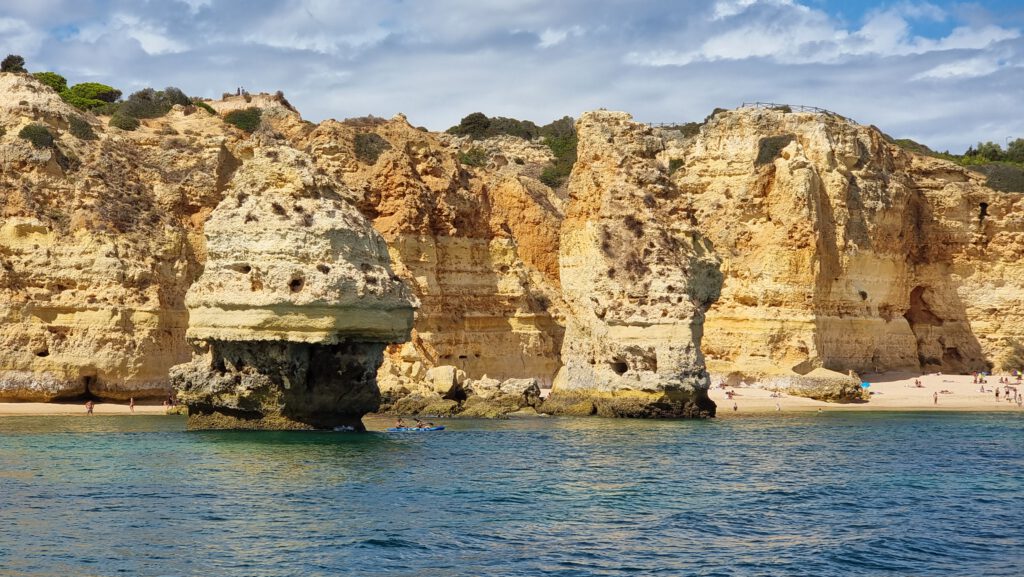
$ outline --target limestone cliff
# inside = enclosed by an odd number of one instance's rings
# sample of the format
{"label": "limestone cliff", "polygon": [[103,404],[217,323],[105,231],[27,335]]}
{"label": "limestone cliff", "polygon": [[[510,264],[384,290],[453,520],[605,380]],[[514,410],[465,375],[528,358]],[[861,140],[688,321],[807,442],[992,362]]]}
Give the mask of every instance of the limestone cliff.
{"label": "limestone cliff", "polygon": [[[520,410],[627,415],[699,415],[709,413],[704,362],[715,380],[760,380],[814,397],[843,399],[859,397],[855,373],[890,370],[951,371],[1009,368],[1013,349],[1024,343],[1024,194],[993,191],[979,172],[898,148],[879,131],[830,113],[748,108],[715,113],[695,133],[645,128],[621,113],[589,112],[578,122],[579,158],[567,189],[551,189],[538,179],[553,153],[541,143],[505,136],[476,141],[412,127],[403,116],[308,123],[279,95],[238,95],[204,103],[220,114],[182,105],[130,132],[108,126],[108,118],[76,110],[29,75],[0,74],[0,374],[0,400],[44,400],[88,396],[116,399],[169,394],[171,366],[187,400],[214,425],[234,420],[292,427],[344,424],[378,404],[372,381],[377,364],[383,410],[493,416]],[[262,111],[262,122],[252,135],[225,122],[224,113],[254,106]],[[542,404],[539,391],[555,383],[553,397]],[[338,374],[352,384],[338,389]]]}
{"label": "limestone cliff", "polygon": [[890,142],[876,128],[861,126],[834,114],[745,108],[714,115],[693,139],[677,139],[662,155],[663,161],[681,164],[672,177],[688,201],[685,213],[713,243],[725,276],[722,296],[707,314],[704,345],[709,367],[721,379],[760,379],[817,397],[846,398],[857,396],[856,379],[845,377],[846,371],[871,372],[898,370],[963,372],[998,366],[1006,338],[1021,338],[1022,327],[1020,258],[1024,249],[1024,229],[1013,209],[1021,207],[1021,195],[996,192],[982,185],[983,177],[950,162],[910,154]]}
{"label": "limestone cliff", "polygon": [[[538,180],[539,164],[551,158],[546,147],[507,137],[477,143],[415,129],[401,115],[389,121],[374,119],[321,123],[302,143],[323,170],[345,182],[354,195],[353,200],[387,241],[396,274],[409,284],[420,303],[411,342],[388,348],[379,376],[386,407],[398,412],[455,413],[475,404],[485,414],[506,412],[536,403],[536,395],[514,395],[514,400],[490,394],[503,380],[536,379],[535,388],[551,381],[558,369],[562,330],[557,247],[563,200]],[[460,163],[459,154],[477,148],[484,153],[481,167]]]}
{"label": "limestone cliff", "polygon": [[211,215],[205,227],[207,258],[202,276],[190,287],[185,301],[190,315],[187,339],[196,345],[197,353],[191,363],[172,368],[171,378],[190,414],[190,426],[201,428],[320,428],[340,426],[360,427],[361,415],[377,409],[379,394],[375,379],[385,345],[407,339],[412,325],[413,303],[404,284],[392,273],[384,241],[343,197],[342,186],[316,171],[308,156],[287,146],[269,143],[255,148],[233,178],[224,198]]}
{"label": "limestone cliff", "polygon": [[665,141],[645,125],[633,122],[626,113],[586,112],[576,124],[579,137],[578,160],[571,176],[567,216],[561,228],[560,269],[563,293],[570,310],[562,352],[564,365],[543,410],[559,414],[597,414],[611,416],[713,416],[716,407],[707,397],[709,382],[700,348],[704,311],[717,298],[721,284],[718,262],[709,244],[689,222],[675,217],[679,191],[657,159]]}
{"label": "limestone cliff", "polygon": [[[188,318],[182,299],[199,271],[193,232],[214,199],[233,138],[199,116],[207,113],[188,114],[180,107],[134,134],[115,129],[65,104],[53,91],[25,75],[0,74],[0,280],[0,400],[44,400],[89,395],[116,399],[167,394],[167,369],[190,357],[184,338]],[[18,135],[29,125],[48,130],[54,144],[38,147]],[[74,120],[89,127],[77,137],[69,128]]]}

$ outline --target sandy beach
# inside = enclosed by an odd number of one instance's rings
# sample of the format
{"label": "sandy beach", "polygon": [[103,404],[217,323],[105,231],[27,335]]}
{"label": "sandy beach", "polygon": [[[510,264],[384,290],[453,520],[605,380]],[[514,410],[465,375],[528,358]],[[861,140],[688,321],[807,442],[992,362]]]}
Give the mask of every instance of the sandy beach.
{"label": "sandy beach", "polygon": [[[831,403],[787,395],[772,397],[772,391],[755,385],[722,389],[713,386],[709,396],[718,404],[718,417],[728,417],[735,414],[769,412],[822,411],[900,411],[913,410],[946,411],[1024,411],[1015,404],[1004,400],[998,375],[987,377],[984,385],[973,383],[970,375],[929,374],[924,376],[906,373],[864,374],[862,379],[870,384],[870,400],[862,403]],[[1024,394],[1024,385],[1016,384],[1015,377],[1010,377],[1012,385]],[[915,378],[920,379],[923,386],[919,388],[914,386]],[[995,389],[1000,386],[1000,398],[996,400]],[[727,398],[727,390],[734,393],[732,399]],[[937,404],[934,397],[935,393],[939,393]],[[986,390],[985,394],[980,391],[982,385]]]}
{"label": "sandy beach", "polygon": [[[86,411],[84,403],[47,403],[29,402],[27,403],[0,403],[0,416],[29,415],[79,415],[86,416]],[[132,414],[127,404],[115,403],[95,403],[94,408],[94,415],[123,415]],[[134,414],[163,415],[167,409],[161,404],[136,404]]]}
{"label": "sandy beach", "polygon": [[[858,403],[830,403],[784,394],[780,397],[772,397],[773,391],[754,384],[739,387],[711,388],[710,397],[718,404],[718,417],[728,417],[734,415],[769,412],[826,411],[896,411],[917,410],[940,411],[1020,411],[1024,414],[1024,409],[1004,399],[998,375],[986,377],[985,392],[979,391],[982,385],[973,383],[971,375],[945,375],[931,374],[923,376],[905,373],[887,373],[875,375],[864,375],[863,379],[870,384],[870,401]],[[23,415],[85,415],[84,403],[0,403],[0,416]],[[126,403],[97,403],[93,412],[98,415],[131,414]],[[136,404],[135,414],[165,414],[165,407],[159,404]],[[1011,384],[1024,394],[1024,385],[1017,384],[1011,376]],[[914,386],[915,377],[921,379],[923,387]],[[994,392],[998,385],[1001,392],[997,401]],[[733,392],[733,399],[727,398],[727,391]],[[937,404],[934,399],[935,392],[939,392]]]}

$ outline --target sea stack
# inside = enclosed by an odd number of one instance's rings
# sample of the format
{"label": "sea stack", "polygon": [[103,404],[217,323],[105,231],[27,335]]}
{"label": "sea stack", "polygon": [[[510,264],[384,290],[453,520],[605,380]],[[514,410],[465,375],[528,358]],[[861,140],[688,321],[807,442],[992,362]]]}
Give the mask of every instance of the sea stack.
{"label": "sea stack", "polygon": [[188,406],[190,429],[316,429],[342,427],[362,428],[361,416],[378,408],[379,398],[376,376],[386,344],[407,341],[412,326],[414,301],[404,284],[392,272],[385,241],[353,206],[343,199],[343,186],[315,169],[307,154],[272,142],[257,145],[232,179],[223,201],[215,208],[205,226],[207,256],[205,270],[185,296],[190,319],[186,338],[195,350],[192,362],[171,368],[171,380],[181,401]]}
{"label": "sea stack", "polygon": [[665,149],[663,139],[625,113],[598,111],[583,114],[577,123],[578,159],[568,186],[569,198],[560,241],[560,269],[563,294],[570,310],[561,354],[564,365],[542,410],[554,414],[594,414],[606,416],[713,417],[716,405],[706,397],[710,382],[700,349],[705,311],[720,293],[722,278],[712,247],[677,206],[680,193],[657,155]]}

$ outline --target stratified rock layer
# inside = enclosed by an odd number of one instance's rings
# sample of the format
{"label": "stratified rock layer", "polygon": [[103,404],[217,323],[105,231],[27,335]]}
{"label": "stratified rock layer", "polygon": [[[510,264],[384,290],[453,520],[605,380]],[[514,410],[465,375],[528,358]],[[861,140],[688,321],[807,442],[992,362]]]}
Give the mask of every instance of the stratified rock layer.
{"label": "stratified rock layer", "polygon": [[677,142],[661,156],[667,165],[673,158],[681,164],[672,179],[685,193],[686,211],[721,256],[725,281],[721,297],[707,315],[704,344],[709,368],[723,380],[757,380],[820,398],[859,398],[858,380],[846,373],[897,370],[963,372],[998,367],[1007,340],[1021,338],[1024,309],[1021,304],[1024,243],[1021,221],[1013,209],[1021,206],[1021,195],[993,191],[982,185],[983,177],[946,161],[913,155],[892,144],[876,128],[860,126],[838,115],[746,108],[715,114],[694,138]]}
{"label": "stratified rock layer", "polygon": [[657,159],[664,146],[663,139],[625,113],[589,112],[578,120],[578,159],[570,180],[567,216],[561,229],[560,273],[563,292],[569,311],[562,351],[563,366],[542,411],[560,414],[594,414],[614,416],[712,416],[716,405],[706,397],[709,383],[700,348],[704,310],[717,298],[722,280],[710,245],[690,223],[673,217],[679,192]]}
{"label": "stratified rock layer", "polygon": [[286,146],[260,145],[235,175],[225,197],[211,215],[205,227],[207,260],[202,276],[189,289],[186,301],[190,314],[188,338],[198,349],[192,362],[172,369],[171,377],[182,402],[189,406],[191,428],[320,428],[340,426],[360,427],[360,417],[378,407],[376,376],[385,344],[407,340],[412,325],[413,303],[404,285],[390,270],[386,243],[352,205],[342,199],[342,185],[315,171],[308,156]]}
{"label": "stratified rock layer", "polygon": [[[474,394],[471,382],[483,380],[535,379],[548,386],[561,365],[559,355],[563,333],[557,251],[563,200],[536,178],[551,155],[546,146],[508,137],[476,142],[425,132],[410,126],[403,116],[387,121],[376,119],[321,123],[304,141],[320,168],[347,184],[355,203],[387,241],[396,274],[409,284],[420,303],[410,343],[388,347],[379,376],[385,410],[403,413],[451,414],[473,405],[478,412],[517,410],[531,402],[525,396],[519,406]],[[479,148],[487,151],[485,167],[460,164],[459,152]],[[458,377],[443,390],[431,377],[430,369],[448,367]],[[364,152],[371,144],[376,146],[377,156]]]}
{"label": "stratified rock layer", "polygon": [[[67,105],[53,91],[27,75],[0,73],[0,296],[0,400],[40,401],[87,396],[126,400],[130,397],[167,396],[167,369],[190,358],[184,338],[188,320],[183,301],[186,291],[199,272],[194,217],[211,207],[235,138],[205,112],[188,114],[180,107],[136,133],[125,133]],[[17,135],[28,124],[43,124],[55,138],[54,145],[37,148]],[[69,132],[71,119],[80,119],[92,128],[96,139],[80,139]],[[156,136],[157,130],[191,133],[188,139],[172,135]]]}

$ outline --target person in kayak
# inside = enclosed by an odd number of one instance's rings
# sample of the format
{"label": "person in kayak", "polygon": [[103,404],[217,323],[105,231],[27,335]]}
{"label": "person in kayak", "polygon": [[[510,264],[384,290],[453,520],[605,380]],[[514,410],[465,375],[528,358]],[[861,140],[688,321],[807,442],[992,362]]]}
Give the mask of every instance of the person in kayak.
{"label": "person in kayak", "polygon": [[416,427],[414,428],[422,429],[431,428],[435,426],[434,423],[430,422],[424,422],[419,419],[416,419]]}

